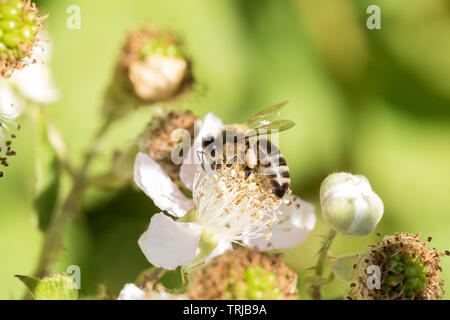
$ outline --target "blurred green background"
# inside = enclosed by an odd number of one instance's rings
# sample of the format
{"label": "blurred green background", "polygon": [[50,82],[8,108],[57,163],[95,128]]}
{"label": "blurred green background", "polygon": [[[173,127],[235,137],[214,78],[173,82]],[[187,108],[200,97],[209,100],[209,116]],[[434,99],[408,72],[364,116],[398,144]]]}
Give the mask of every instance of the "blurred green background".
{"label": "blurred green background", "polygon": [[[88,0],[37,0],[42,12],[52,14],[46,23],[52,46],[53,57],[50,65],[63,98],[57,103],[47,106],[50,116],[67,141],[71,158],[78,163],[100,120],[99,106],[125,34],[150,20],[183,36],[194,62],[194,70],[200,85],[185,105],[200,116],[212,111],[227,122],[242,122],[264,107],[287,99],[291,103],[284,109],[284,117],[295,120],[297,126],[280,136],[280,146],[290,165],[294,193],[317,205],[320,182],[331,172],[343,170],[366,175],[385,204],[385,214],[376,231],[383,235],[403,231],[433,236],[432,245],[440,250],[450,249],[450,4],[448,0],[295,0],[132,0],[128,1]],[[109,294],[116,294],[125,283],[133,281],[141,271],[149,266],[137,245],[137,240],[157,210],[145,195],[131,186],[113,193],[91,189],[82,204],[83,214],[68,226],[64,239],[64,249],[54,270],[64,272],[67,266],[75,264],[81,267],[82,294],[95,294],[98,284],[104,284]],[[22,298],[25,289],[13,274],[32,274],[42,243],[42,235],[38,230],[32,204],[34,176],[35,126],[28,118],[21,118],[22,129],[16,142],[17,156],[0,183],[0,299]],[[126,148],[151,118],[151,111],[143,108],[115,126],[93,170],[100,172],[107,167],[113,150]],[[286,251],[286,262],[301,275],[314,264],[321,237],[327,229],[318,209],[318,224],[307,240],[298,247]],[[330,251],[333,256],[360,252],[378,240],[376,236],[357,238],[339,235]],[[381,30],[368,30],[366,9],[372,3],[381,7]],[[66,26],[68,5],[78,5],[81,10],[81,30],[69,30]],[[337,280],[325,288],[325,298],[332,298],[343,294],[346,284]],[[443,280],[450,284],[450,258],[442,260]]]}

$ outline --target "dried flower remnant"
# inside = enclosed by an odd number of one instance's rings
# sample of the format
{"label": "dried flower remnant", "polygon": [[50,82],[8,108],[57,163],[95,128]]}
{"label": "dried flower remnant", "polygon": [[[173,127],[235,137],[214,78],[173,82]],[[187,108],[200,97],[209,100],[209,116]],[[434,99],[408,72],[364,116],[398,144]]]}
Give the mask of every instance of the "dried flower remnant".
{"label": "dried flower remnant", "polygon": [[193,276],[193,280],[189,288],[189,296],[193,299],[220,300],[230,299],[237,300],[276,300],[298,299],[297,286],[297,274],[284,264],[281,254],[275,254],[269,255],[261,253],[254,249],[240,248],[233,251],[230,251],[216,258],[208,265],[204,268],[197,270]]}
{"label": "dried flower remnant", "polygon": [[[358,276],[357,281],[351,284],[351,288],[349,292],[349,297],[364,300],[436,300],[441,299],[443,292],[443,281],[439,278],[442,271],[439,265],[440,257],[445,254],[438,252],[435,248],[429,249],[426,242],[420,239],[421,234],[415,235],[407,233],[396,233],[395,235],[387,236],[375,246],[371,248],[368,252],[360,256],[356,265]],[[367,268],[372,265],[380,268],[381,276],[380,280],[381,284],[381,289],[370,289],[367,284],[368,279],[371,275],[367,273]]]}
{"label": "dried flower remnant", "polygon": [[[175,150],[179,145],[184,133],[189,133],[190,137],[194,137],[194,129],[197,118],[189,111],[162,111],[162,114],[154,116],[148,126],[138,139],[137,143],[140,151],[149,155],[152,159],[156,161],[175,183],[182,186],[179,174],[181,164],[174,163],[172,156],[173,151],[180,153],[185,153],[189,150]],[[177,132],[181,134],[178,139],[173,139]]]}
{"label": "dried flower remnant", "polygon": [[[182,42],[171,33],[151,27],[147,27],[129,34],[120,53],[113,81],[107,92],[107,99],[104,112],[122,115],[131,107],[136,107],[140,105],[148,105],[159,102],[165,102],[174,100],[190,90],[194,81],[192,73],[192,64],[185,54]],[[118,108],[122,110],[114,110]]]}
{"label": "dried flower remnant", "polygon": [[28,0],[0,0],[0,70],[2,78],[9,78],[15,70],[19,70],[23,68],[28,64],[37,62],[31,58],[33,49],[38,40],[37,35],[42,26],[42,22],[48,16],[42,17],[38,16],[39,11],[35,4]]}

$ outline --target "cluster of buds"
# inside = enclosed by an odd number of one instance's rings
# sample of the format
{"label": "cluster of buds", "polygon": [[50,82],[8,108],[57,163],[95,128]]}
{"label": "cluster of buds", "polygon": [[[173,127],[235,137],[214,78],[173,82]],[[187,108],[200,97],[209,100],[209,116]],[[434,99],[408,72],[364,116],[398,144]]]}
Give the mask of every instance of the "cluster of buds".
{"label": "cluster of buds", "polygon": [[244,248],[240,248],[233,251],[230,251],[216,258],[206,267],[195,272],[193,281],[190,286],[189,291],[189,295],[191,299],[223,300],[227,299],[240,300],[289,300],[298,299],[297,288],[297,274],[284,264],[282,254],[276,254],[268,255],[257,251],[253,249]]}
{"label": "cluster of buds", "polygon": [[31,0],[0,0],[0,71],[2,78],[9,78],[15,70],[20,70],[28,64],[37,62],[31,58],[33,48],[37,41],[37,35],[42,25],[42,21],[47,17],[39,17],[38,14],[39,11]]}
{"label": "cluster of buds", "polygon": [[116,67],[113,84],[108,88],[104,113],[120,116],[126,113],[129,107],[136,107],[140,105],[148,105],[160,102],[166,102],[174,100],[191,88],[194,81],[192,73],[192,66],[184,51],[182,42],[171,33],[150,26],[129,34],[120,53],[118,63]]}
{"label": "cluster of buds", "polygon": [[[383,240],[364,254],[360,255],[357,262],[353,267],[356,271],[356,281],[352,283],[349,293],[349,299],[370,300],[436,300],[441,298],[443,294],[442,286],[440,260],[444,253],[439,253],[435,248],[429,249],[426,242],[420,239],[421,235],[415,235],[407,233],[397,233],[391,236],[385,236]],[[426,240],[431,241],[431,237]],[[446,255],[450,254],[447,250]]]}

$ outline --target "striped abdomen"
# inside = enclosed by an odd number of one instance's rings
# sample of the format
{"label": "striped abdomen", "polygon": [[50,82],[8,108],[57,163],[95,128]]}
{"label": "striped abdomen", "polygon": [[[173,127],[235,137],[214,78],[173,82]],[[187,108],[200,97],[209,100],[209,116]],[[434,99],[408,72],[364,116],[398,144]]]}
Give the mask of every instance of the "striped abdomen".
{"label": "striped abdomen", "polygon": [[281,199],[289,189],[290,183],[290,173],[284,157],[276,146],[266,139],[261,139],[257,141],[258,162],[259,166],[259,172],[262,178],[268,185],[276,196]]}

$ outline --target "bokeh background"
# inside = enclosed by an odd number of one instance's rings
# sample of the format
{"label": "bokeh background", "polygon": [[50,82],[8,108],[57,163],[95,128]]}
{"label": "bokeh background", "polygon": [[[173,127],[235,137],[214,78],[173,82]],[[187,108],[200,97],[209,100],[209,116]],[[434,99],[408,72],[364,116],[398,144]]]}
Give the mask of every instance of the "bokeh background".
{"label": "bokeh background", "polygon": [[[90,0],[37,0],[42,12],[52,14],[45,24],[51,40],[53,56],[50,66],[62,97],[60,101],[46,107],[51,118],[66,139],[71,158],[78,163],[100,120],[99,106],[106,86],[111,78],[115,60],[125,34],[150,21],[181,34],[193,59],[199,86],[185,105],[200,116],[212,111],[227,122],[242,122],[262,108],[286,99],[290,101],[282,115],[297,122],[296,127],[282,134],[280,144],[290,166],[294,192],[317,205],[320,182],[331,172],[343,170],[366,175],[385,204],[385,214],[376,231],[383,235],[401,231],[424,234],[433,237],[432,245],[440,250],[450,249],[450,2],[446,0],[281,0],[132,0],[128,1]],[[82,294],[95,294],[98,284],[104,284],[110,294],[115,295],[125,283],[133,281],[141,271],[149,266],[137,245],[137,240],[157,210],[147,197],[131,185],[115,192],[90,189],[82,204],[83,212],[67,227],[64,238],[64,249],[54,270],[64,272],[67,266],[75,264],[81,267]],[[32,205],[36,127],[31,120],[24,116],[20,121],[23,128],[16,142],[17,157],[0,182],[0,299],[22,298],[25,289],[13,274],[32,274],[43,240]],[[92,171],[99,172],[108,167],[114,150],[126,148],[151,118],[151,110],[143,109],[116,124]],[[301,275],[314,264],[319,245],[326,228],[318,208],[318,224],[307,240],[295,249],[286,250],[286,262]],[[361,252],[378,239],[374,236],[358,238],[339,235],[330,251],[333,256]],[[372,3],[381,7],[381,30],[366,29],[367,8]],[[78,5],[81,10],[81,30],[69,30],[66,26],[68,5]],[[346,284],[337,280],[325,287],[325,298],[334,298],[343,295]],[[442,260],[443,279],[450,283],[450,257]]]}

